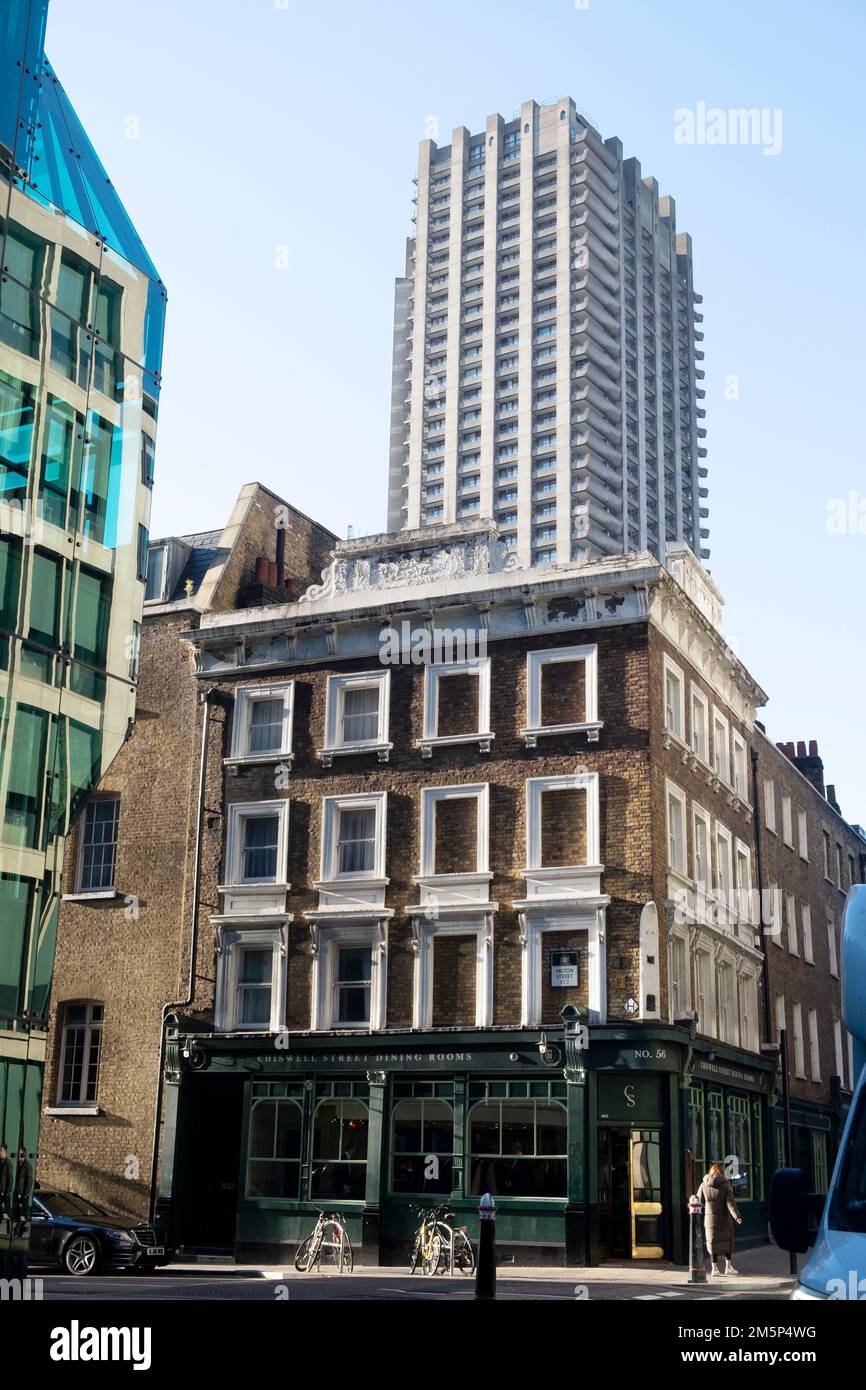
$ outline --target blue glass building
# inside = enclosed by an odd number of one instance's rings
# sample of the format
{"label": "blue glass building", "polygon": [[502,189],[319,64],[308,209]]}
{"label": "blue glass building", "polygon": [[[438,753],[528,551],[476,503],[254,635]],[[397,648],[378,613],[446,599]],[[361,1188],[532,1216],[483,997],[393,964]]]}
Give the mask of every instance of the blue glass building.
{"label": "blue glass building", "polygon": [[[0,13],[0,632],[0,1137],[14,1156],[21,1147],[36,1156],[48,1008],[66,835],[126,737],[134,714],[139,630],[144,590],[166,294],[158,274],[47,58],[44,45],[48,0],[5,0]],[[101,823],[97,806],[88,831],[89,870],[82,889],[98,893],[98,860],[110,844],[110,827]],[[27,1236],[0,1215],[0,1246],[7,1257]]]}

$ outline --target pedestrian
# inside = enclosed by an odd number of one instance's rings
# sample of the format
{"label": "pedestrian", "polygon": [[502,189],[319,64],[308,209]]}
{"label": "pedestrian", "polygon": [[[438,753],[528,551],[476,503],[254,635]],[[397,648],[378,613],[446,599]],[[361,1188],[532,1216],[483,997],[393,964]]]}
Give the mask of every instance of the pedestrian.
{"label": "pedestrian", "polygon": [[4,1225],[11,1217],[12,1165],[8,1153],[8,1149],[6,1143],[0,1143],[0,1226]]}
{"label": "pedestrian", "polygon": [[33,1184],[33,1168],[25,1148],[21,1147],[18,1151],[18,1163],[15,1177],[14,1196],[15,1211],[14,1216],[15,1222],[14,1235],[16,1239],[23,1236],[29,1219],[31,1191]]}
{"label": "pedestrian", "polygon": [[[706,1244],[711,1258],[711,1277],[717,1277],[721,1274],[737,1275],[732,1260],[734,1237],[733,1223],[742,1224],[742,1218],[734,1201],[732,1186],[726,1177],[721,1162],[713,1162],[702,1182],[697,1195],[705,1205],[704,1219]],[[718,1257],[724,1257],[727,1266],[720,1270]]]}

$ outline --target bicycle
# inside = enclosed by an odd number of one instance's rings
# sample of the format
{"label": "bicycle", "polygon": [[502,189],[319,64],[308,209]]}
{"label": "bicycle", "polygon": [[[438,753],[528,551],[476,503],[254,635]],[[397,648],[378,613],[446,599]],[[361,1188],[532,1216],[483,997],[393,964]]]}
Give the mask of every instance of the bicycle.
{"label": "bicycle", "polygon": [[447,1209],[446,1203],[427,1209],[419,1208],[415,1209],[421,1218],[421,1223],[416,1233],[410,1257],[410,1274],[414,1274],[420,1262],[423,1274],[433,1275],[441,1271],[457,1269],[463,1274],[469,1276],[474,1272],[475,1264],[474,1253],[464,1227],[455,1228],[448,1223],[454,1221],[455,1214]]}
{"label": "bicycle", "polygon": [[344,1219],[340,1213],[329,1213],[317,1208],[318,1216],[313,1232],[299,1245],[294,1258],[294,1265],[298,1272],[309,1272],[314,1265],[320,1267],[322,1251],[335,1251],[334,1260],[340,1272],[351,1273],[353,1269],[353,1252]]}

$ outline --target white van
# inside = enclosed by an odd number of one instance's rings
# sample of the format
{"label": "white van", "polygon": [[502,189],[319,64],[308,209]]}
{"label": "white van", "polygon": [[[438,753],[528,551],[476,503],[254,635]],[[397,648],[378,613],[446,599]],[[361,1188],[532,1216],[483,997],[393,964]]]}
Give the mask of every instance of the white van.
{"label": "white van", "polygon": [[[796,1299],[845,1299],[866,1301],[866,1069],[866,884],[853,886],[846,901],[842,940],[842,1008],[845,1025],[853,1037],[854,1074],[858,1079],[826,1199],[805,1192],[805,1177],[800,1169],[780,1169],[772,1177],[769,1202],[770,1234],[782,1249],[803,1253],[812,1248],[792,1297]],[[821,1211],[817,1231],[810,1231],[809,1215]]]}

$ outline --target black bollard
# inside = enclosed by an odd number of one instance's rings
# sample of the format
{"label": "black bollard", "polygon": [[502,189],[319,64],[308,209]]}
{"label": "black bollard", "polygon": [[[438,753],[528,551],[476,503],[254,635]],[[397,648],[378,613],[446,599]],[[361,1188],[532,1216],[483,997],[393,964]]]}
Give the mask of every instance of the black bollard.
{"label": "black bollard", "polygon": [[479,1237],[476,1272],[475,1293],[475,1300],[492,1300],[496,1298],[495,1220],[495,1203],[493,1197],[488,1193],[482,1196],[479,1207]]}
{"label": "black bollard", "polygon": [[702,1218],[703,1206],[699,1199],[694,1195],[689,1198],[689,1232],[690,1266],[689,1283],[707,1283],[707,1278],[703,1242]]}

